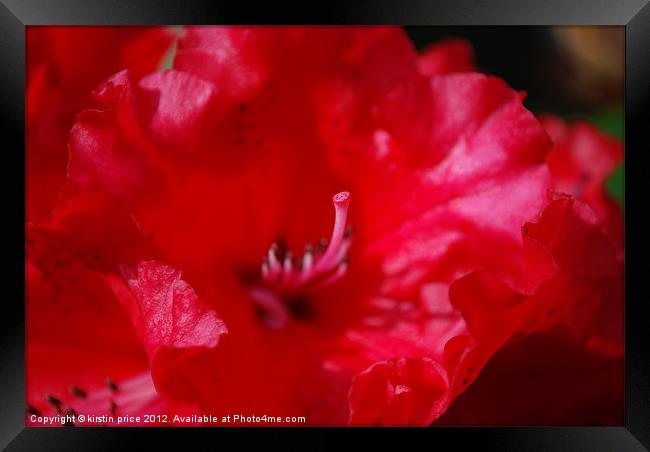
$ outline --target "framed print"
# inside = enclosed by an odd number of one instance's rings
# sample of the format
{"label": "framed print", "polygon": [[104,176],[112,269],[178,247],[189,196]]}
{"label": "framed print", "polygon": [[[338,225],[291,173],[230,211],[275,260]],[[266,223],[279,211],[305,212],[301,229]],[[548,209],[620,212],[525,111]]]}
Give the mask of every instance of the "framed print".
{"label": "framed print", "polygon": [[231,441],[332,447],[357,435],[385,444],[416,441],[509,450],[647,450],[650,399],[642,251],[645,166],[639,161],[648,142],[641,118],[647,111],[650,7],[642,0],[619,4],[478,2],[342,3],[302,10],[202,2],[2,1],[2,109],[8,133],[7,219],[17,236],[8,252],[7,284],[14,289],[3,317],[3,444],[8,450],[114,448],[140,441]]}

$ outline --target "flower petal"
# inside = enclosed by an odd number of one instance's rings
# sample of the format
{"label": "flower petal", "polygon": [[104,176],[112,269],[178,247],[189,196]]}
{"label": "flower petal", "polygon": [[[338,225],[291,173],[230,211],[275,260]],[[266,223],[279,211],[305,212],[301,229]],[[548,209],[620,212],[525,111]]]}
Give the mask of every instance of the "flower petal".
{"label": "flower petal", "polygon": [[456,72],[468,72],[475,71],[474,56],[474,52],[471,44],[466,40],[455,38],[450,38],[436,42],[429,46],[421,52],[418,61],[418,68],[421,73],[428,76],[439,75]]}
{"label": "flower petal", "polygon": [[560,324],[585,346],[605,356],[622,357],[622,268],[617,264],[614,249],[591,212],[568,198],[560,198],[551,202],[538,222],[524,226],[526,263],[531,293],[520,292],[486,271],[476,271],[458,280],[450,288],[451,303],[463,314],[471,339],[458,347],[450,341],[447,347],[455,347],[453,365],[450,369],[452,383],[457,393],[462,392],[494,353],[507,344],[536,332],[547,332]]}
{"label": "flower petal", "polygon": [[26,131],[27,159],[27,216],[30,221],[48,221],[51,209],[55,206],[65,182],[67,158],[67,140],[76,113],[89,104],[92,89],[106,77],[121,69],[127,69],[136,74],[140,75],[155,69],[174,39],[174,33],[163,27],[60,27],[39,26],[30,28],[26,31],[27,49]]}
{"label": "flower petal", "polygon": [[[27,377],[27,399],[32,406],[45,413],[54,408],[47,405],[47,394],[54,396],[65,406],[80,408],[78,399],[68,391],[73,384],[88,392],[105,388],[106,376],[121,382],[135,375],[148,372],[146,357],[125,313],[116,299],[107,280],[109,274],[115,271],[117,262],[149,253],[131,217],[113,200],[104,194],[85,194],[58,210],[52,222],[41,225],[29,225],[27,229],[27,277],[26,320],[28,333],[26,345]],[[108,415],[110,398],[106,398],[98,408]]]}
{"label": "flower petal", "polygon": [[623,253],[623,218],[621,206],[607,194],[605,185],[607,179],[623,159],[623,144],[618,140],[605,135],[586,122],[578,121],[568,124],[553,116],[545,115],[540,118],[544,126],[552,136],[555,146],[546,159],[554,179],[554,190],[571,194],[577,199],[588,204],[601,219],[606,220],[606,229],[610,238],[614,242],[621,257]]}
{"label": "flower petal", "polygon": [[184,372],[184,361],[204,349],[214,349],[219,343],[221,336],[227,334],[227,329],[223,321],[201,300],[197,296],[191,287],[181,278],[180,271],[159,262],[149,261],[138,263],[134,266],[122,266],[122,272],[128,286],[128,291],[116,284],[114,288],[119,298],[131,316],[131,320],[143,343],[149,357],[153,377],[157,387],[166,394],[179,399],[191,399],[194,395],[195,387],[190,378]]}
{"label": "flower petal", "polygon": [[440,415],[439,407],[445,406],[445,399],[447,382],[444,369],[435,359],[419,358],[397,358],[375,364],[365,371],[354,377],[350,391],[350,424],[357,425],[427,425]]}

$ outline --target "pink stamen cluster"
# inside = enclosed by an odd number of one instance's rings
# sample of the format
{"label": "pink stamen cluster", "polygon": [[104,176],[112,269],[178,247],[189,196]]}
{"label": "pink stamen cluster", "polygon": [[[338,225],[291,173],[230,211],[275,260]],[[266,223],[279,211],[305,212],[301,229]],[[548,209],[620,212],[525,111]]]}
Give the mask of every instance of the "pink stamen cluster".
{"label": "pink stamen cluster", "polygon": [[350,246],[350,230],[346,228],[347,213],[351,197],[349,192],[340,192],[332,197],[335,210],[335,219],[330,241],[326,246],[321,240],[320,247],[315,249],[309,245],[305,247],[305,251],[301,258],[296,260],[291,252],[287,252],[282,255],[277,244],[272,244],[261,266],[263,286],[251,288],[251,295],[257,304],[267,315],[267,325],[273,328],[280,328],[287,324],[289,316],[286,304],[282,302],[282,298],[293,295],[306,293],[335,283],[344,276],[348,268],[347,252]]}

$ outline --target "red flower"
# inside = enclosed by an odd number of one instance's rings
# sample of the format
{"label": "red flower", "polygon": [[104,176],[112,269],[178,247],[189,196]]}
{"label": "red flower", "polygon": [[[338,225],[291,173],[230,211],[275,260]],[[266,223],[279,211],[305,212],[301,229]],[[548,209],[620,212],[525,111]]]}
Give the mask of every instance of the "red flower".
{"label": "red flower", "polygon": [[[81,193],[72,203],[79,212],[74,222],[65,221],[68,236],[51,240],[101,257],[100,279],[108,300],[120,300],[146,352],[156,390],[167,401],[184,401],[207,413],[306,417],[312,424],[430,424],[443,414],[499,349],[528,335],[563,326],[580,341],[611,354],[618,353],[619,337],[603,317],[622,272],[612,246],[589,207],[566,196],[547,196],[553,184],[545,160],[552,143],[539,122],[522,106],[521,97],[498,78],[467,72],[457,63],[424,65],[401,30],[380,28],[280,28],[199,27],[187,29],[180,41],[173,69],[140,77],[128,70],[117,74],[94,91],[103,108],[80,113],[70,136],[69,192]],[[139,227],[129,224],[113,197],[132,214]],[[72,268],[80,263],[73,257],[61,267]],[[101,289],[84,285],[89,296]],[[336,211],[332,225],[330,198]]]}
{"label": "red flower", "polygon": [[68,134],[74,122],[74,115],[91,101],[90,91],[104,79],[120,69],[127,68],[137,74],[143,75],[155,69],[171,45],[174,36],[169,30],[161,28],[115,27],[51,27],[29,26],[26,33],[27,47],[27,82],[26,86],[27,112],[27,218],[34,221],[48,220],[48,213],[55,206],[66,177]]}

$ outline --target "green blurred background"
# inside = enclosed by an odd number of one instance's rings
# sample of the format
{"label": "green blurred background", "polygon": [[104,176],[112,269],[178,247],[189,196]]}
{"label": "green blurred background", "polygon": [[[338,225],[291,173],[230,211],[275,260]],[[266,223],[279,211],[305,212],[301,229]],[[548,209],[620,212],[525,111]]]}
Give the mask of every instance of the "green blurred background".
{"label": "green blurred background", "polygon": [[[525,106],[535,113],[553,113],[567,120],[586,119],[608,134],[624,140],[624,27],[406,27],[407,32],[419,50],[435,42],[448,37],[466,38],[474,46],[476,63],[481,71],[503,77],[514,89],[527,91]],[[624,202],[624,166],[620,165],[608,179],[607,188],[610,194],[622,203]]]}

